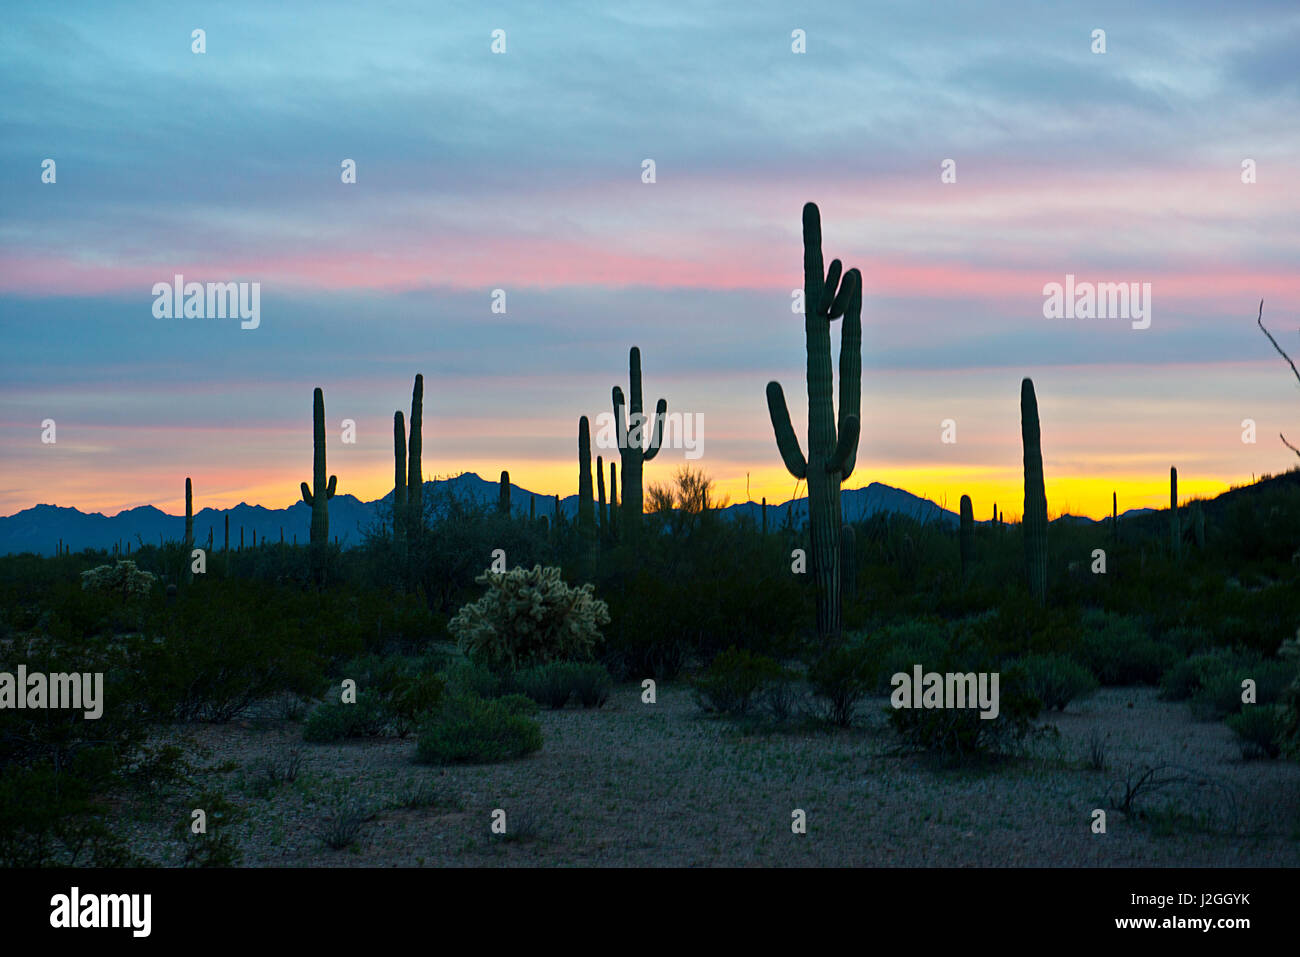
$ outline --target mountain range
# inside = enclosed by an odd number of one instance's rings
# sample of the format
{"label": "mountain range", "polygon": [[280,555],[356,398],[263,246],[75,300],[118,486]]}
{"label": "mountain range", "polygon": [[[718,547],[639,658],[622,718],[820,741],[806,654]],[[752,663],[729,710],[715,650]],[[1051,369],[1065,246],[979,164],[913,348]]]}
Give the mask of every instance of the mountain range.
{"label": "mountain range", "polygon": [[[31,553],[54,556],[60,542],[75,552],[86,548],[105,549],[130,541],[132,546],[184,538],[184,516],[170,515],[152,506],[142,506],[107,516],[98,512],[84,513],[76,508],[42,504],[0,519],[0,554]],[[245,545],[264,540],[307,543],[312,509],[300,501],[287,508],[273,509],[242,503],[227,510],[203,508],[194,515],[195,542],[202,547],[211,535],[213,547],[223,547],[225,517],[229,514],[231,547],[238,547],[242,531]],[[883,511],[956,528],[960,516],[929,500],[878,482],[861,488],[842,490],[842,508],[845,520],[861,520]],[[390,513],[392,491],[376,501],[365,502],[343,493],[330,500],[330,533],[345,549],[362,543],[366,531]],[[424,501],[439,503],[450,495],[460,500],[492,506],[498,501],[499,484],[469,472],[450,478],[427,481],[424,485]],[[511,484],[512,513],[527,516],[532,498],[538,516],[553,514],[556,497],[535,493]],[[807,498],[799,498],[777,505],[769,505],[768,528],[777,528],[785,523],[789,512],[796,526],[807,520]],[[726,506],[722,514],[731,517],[748,516],[760,522],[761,504],[748,502]],[[578,495],[571,495],[559,500],[559,508],[568,520],[577,517]],[[1066,521],[1093,522],[1087,518],[1063,516]],[[1134,509],[1125,516],[1152,510]]]}

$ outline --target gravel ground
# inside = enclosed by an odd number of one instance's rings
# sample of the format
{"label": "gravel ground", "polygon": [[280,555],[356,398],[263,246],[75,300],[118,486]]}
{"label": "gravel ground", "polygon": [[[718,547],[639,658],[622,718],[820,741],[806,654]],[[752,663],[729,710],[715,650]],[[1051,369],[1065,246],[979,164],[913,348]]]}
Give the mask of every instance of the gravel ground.
{"label": "gravel ground", "polygon": [[[993,767],[947,770],[924,758],[894,754],[896,740],[883,715],[886,698],[867,701],[853,730],[746,733],[730,722],[701,715],[686,684],[660,685],[657,705],[641,704],[639,684],[619,686],[603,710],[542,711],[543,750],[517,762],[441,769],[413,764],[414,738],[304,746],[300,724],[271,717],[186,729],[188,755],[205,770],[198,782],[244,807],[249,818],[236,830],[245,866],[1297,866],[1300,862],[1300,765],[1281,761],[1243,761],[1233,733],[1222,724],[1195,722],[1184,704],[1157,701],[1154,689],[1106,689],[1046,721],[1059,731],[1034,745],[1029,755]],[[194,793],[171,792],[120,811],[137,853],[162,863],[177,863],[179,845],[166,832],[179,819],[188,821]],[[1133,768],[1168,764],[1213,782],[1209,788],[1175,783],[1138,807],[1156,808],[1163,797],[1176,810],[1139,822],[1110,807]],[[317,833],[347,798],[375,812],[345,851],[324,847]],[[302,753],[297,779],[261,791],[255,786],[260,762],[282,762],[296,749]],[[1104,739],[1106,770],[1089,770],[1090,741]],[[1093,834],[1090,826],[1094,808],[1107,808],[1107,834]],[[507,836],[490,833],[493,810],[506,811]],[[792,810],[806,811],[807,834],[791,833]],[[423,789],[414,808],[395,806]]]}

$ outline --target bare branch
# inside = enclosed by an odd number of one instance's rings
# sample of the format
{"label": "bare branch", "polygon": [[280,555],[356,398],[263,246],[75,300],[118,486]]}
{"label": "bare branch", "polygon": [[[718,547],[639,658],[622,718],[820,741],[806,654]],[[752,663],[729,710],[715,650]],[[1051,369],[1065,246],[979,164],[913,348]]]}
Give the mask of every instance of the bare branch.
{"label": "bare branch", "polygon": [[[1262,324],[1262,314],[1263,300],[1261,300],[1257,323],[1277,352],[1287,361],[1299,383],[1300,381],[1300,373],[1295,364],[1279,345],[1274,338]],[[1300,450],[1287,441],[1282,433],[1278,434],[1284,444],[1300,458]]]}

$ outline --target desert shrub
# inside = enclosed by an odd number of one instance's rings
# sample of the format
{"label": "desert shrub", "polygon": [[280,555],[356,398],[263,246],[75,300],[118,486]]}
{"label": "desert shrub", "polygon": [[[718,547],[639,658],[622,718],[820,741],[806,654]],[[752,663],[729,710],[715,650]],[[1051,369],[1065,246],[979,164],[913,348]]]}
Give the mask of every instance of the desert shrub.
{"label": "desert shrub", "polygon": [[442,675],[449,692],[458,695],[483,698],[495,698],[514,690],[515,684],[513,674],[498,674],[482,664],[462,659],[449,666]]}
{"label": "desert shrub", "polygon": [[124,600],[147,597],[158,580],[152,573],[140,570],[134,561],[122,560],[110,565],[101,565],[81,573],[81,585],[84,590],[102,592],[116,595]]}
{"label": "desert shrub", "polygon": [[1218,721],[1243,710],[1243,680],[1249,678],[1256,682],[1256,704],[1265,705],[1280,702],[1291,675],[1289,664],[1283,662],[1262,660],[1255,655],[1225,659],[1222,669],[1210,673],[1205,682],[1191,697],[1190,704],[1193,715],[1200,720]]}
{"label": "desert shrub", "polygon": [[206,816],[206,832],[196,835],[191,828],[191,818],[187,813],[173,824],[171,834],[182,848],[181,867],[217,868],[236,867],[243,857],[233,831],[246,820],[247,815],[243,808],[214,791],[205,791],[193,799],[193,807],[203,809]]}
{"label": "desert shrub", "polygon": [[1030,655],[1018,662],[1025,676],[1025,690],[1037,697],[1045,709],[1063,711],[1070,702],[1088,696],[1097,689],[1098,683],[1090,671],[1064,655]]}
{"label": "desert shrub", "polygon": [[393,716],[378,696],[371,692],[359,691],[355,703],[329,702],[319,705],[309,716],[304,726],[303,740],[309,743],[332,743],[353,738],[382,736],[392,723]]}
{"label": "desert shrub", "polygon": [[1173,648],[1152,640],[1139,620],[1130,616],[1090,613],[1083,620],[1085,632],[1081,646],[1073,657],[1089,669],[1103,686],[1126,686],[1136,684],[1157,685],[1165,670],[1177,661],[1178,653]]}
{"label": "desert shrub", "polygon": [[1176,663],[1166,671],[1161,680],[1160,699],[1172,701],[1188,700],[1198,693],[1217,675],[1231,667],[1234,656],[1229,652],[1221,649],[1214,651],[1197,654]]}
{"label": "desert shrub", "polygon": [[564,659],[588,657],[603,638],[599,629],[611,621],[606,603],[594,598],[592,585],[570,587],[560,578],[560,568],[535,566],[530,571],[519,567],[502,574],[483,573],[475,581],[488,587],[484,597],[463,607],[448,626],[466,655],[496,670],[507,670]]}
{"label": "desert shrub", "polygon": [[1200,627],[1180,625],[1170,629],[1163,635],[1161,641],[1173,648],[1182,656],[1193,655],[1202,652],[1209,648],[1212,642],[1212,637],[1209,632]]}
{"label": "desert shrub", "polygon": [[1292,666],[1294,677],[1280,695],[1280,702],[1278,738],[1283,753],[1292,758],[1300,759],[1300,636],[1286,640],[1279,650],[1279,658]]}
{"label": "desert shrub", "polygon": [[795,715],[798,705],[797,684],[793,673],[785,672],[767,684],[759,694],[760,703],[767,716],[777,723],[784,723]]}
{"label": "desert shrub", "polygon": [[433,674],[405,675],[397,681],[388,698],[388,707],[397,720],[403,734],[419,723],[423,716],[439,707],[445,690],[445,684],[441,677]]}
{"label": "desert shrub", "polygon": [[548,664],[533,667],[516,673],[516,681],[524,694],[537,703],[552,709],[559,709],[565,706],[573,694],[573,687],[567,664],[562,662],[553,662]]}
{"label": "desert shrub", "polygon": [[416,760],[421,763],[442,765],[499,762],[524,756],[542,748],[541,726],[534,720],[524,715],[512,712],[510,707],[497,700],[487,700],[465,697],[447,699],[440,711],[426,718],[419,731]]}
{"label": "desert shrub", "polygon": [[364,798],[339,787],[335,792],[332,804],[320,819],[316,831],[317,838],[327,847],[334,850],[341,850],[355,844],[362,826],[376,816],[376,812]]}
{"label": "desert shrub", "polygon": [[515,715],[532,716],[537,714],[540,710],[537,702],[525,694],[517,693],[509,693],[495,699],[496,703],[508,713]]}
{"label": "desert shrub", "polygon": [[[999,673],[999,710],[996,718],[983,718],[978,707],[954,708],[892,708],[889,719],[899,736],[902,749],[932,754],[946,761],[963,761],[1010,753],[1022,745],[1033,732],[1040,707],[1040,701],[1026,689],[1025,673],[1014,666]],[[959,668],[948,665],[949,670],[964,672],[987,670],[981,667]]]}
{"label": "desert shrub", "polygon": [[910,673],[914,665],[918,663],[928,667],[945,658],[949,651],[950,630],[947,624],[939,620],[919,619],[877,629],[868,636],[858,636],[850,641],[850,645],[860,645],[871,650],[870,654],[875,656],[877,663],[872,690],[876,693],[889,693],[892,675],[899,672]]}
{"label": "desert shrub", "polygon": [[783,669],[775,660],[743,649],[739,650],[733,647],[718,654],[704,673],[696,678],[693,683],[698,701],[703,709],[731,715],[747,714],[756,696],[765,687],[782,677]]}
{"label": "desert shrub", "polygon": [[576,697],[584,708],[601,707],[607,699],[613,682],[605,666],[592,662],[553,662],[516,673],[515,680],[525,695],[538,703],[554,709],[563,708],[571,698]]}
{"label": "desert shrub", "polygon": [[848,727],[851,723],[857,703],[874,688],[880,668],[880,658],[876,647],[865,645],[847,645],[833,649],[817,658],[809,667],[808,678],[815,696],[823,701],[828,720],[839,727]]}
{"label": "desert shrub", "polygon": [[1239,737],[1243,756],[1248,760],[1263,758],[1275,759],[1281,754],[1285,715],[1281,705],[1252,705],[1244,707],[1242,711],[1227,717],[1226,724]]}

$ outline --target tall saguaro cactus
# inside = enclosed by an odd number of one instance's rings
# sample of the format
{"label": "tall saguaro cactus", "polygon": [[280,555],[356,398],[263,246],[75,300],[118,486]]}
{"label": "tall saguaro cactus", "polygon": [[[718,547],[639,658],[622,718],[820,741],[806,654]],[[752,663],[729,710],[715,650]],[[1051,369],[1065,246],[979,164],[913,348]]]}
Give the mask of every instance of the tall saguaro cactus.
{"label": "tall saguaro cactus", "polygon": [[423,523],[424,519],[422,499],[423,483],[421,467],[422,437],[423,374],[417,374],[414,383],[409,424],[410,434],[407,467],[408,476],[407,483],[407,539],[409,543],[418,543],[423,536]]}
{"label": "tall saguaro cactus", "polygon": [[597,515],[598,529],[602,539],[608,535],[608,527],[607,506],[603,465],[603,457],[597,456],[595,476],[598,492]]}
{"label": "tall saguaro cactus", "polygon": [[[853,268],[841,277],[842,265],[837,258],[823,274],[820,213],[816,205],[810,202],[803,207],[804,289],[808,403],[808,454],[806,460],[793,429],[782,388],[775,380],[767,385],[767,401],[777,444],[789,473],[807,482],[812,564],[817,586],[819,635],[825,640],[838,640],[841,632],[842,601],[840,572],[842,515],[839,489],[855,468],[860,426],[861,370],[861,274]],[[830,322],[842,317],[838,422],[832,395]]]}
{"label": "tall saguaro cactus", "polygon": [[1020,403],[1023,451],[1024,513],[1022,522],[1028,583],[1031,596],[1041,604],[1046,602],[1047,570],[1047,513],[1041,447],[1041,434],[1037,402],[1032,380],[1026,377],[1022,382]]}
{"label": "tall saguaro cactus", "polygon": [[593,484],[591,470],[591,451],[589,423],[586,415],[580,417],[578,432],[579,470],[579,488],[578,525],[584,535],[595,535],[595,509],[593,497]]}
{"label": "tall saguaro cactus", "polygon": [[611,461],[609,468],[610,475],[609,488],[610,501],[609,506],[609,534],[612,542],[617,540],[620,528],[618,516],[619,508],[619,499],[616,462]]}
{"label": "tall saguaro cactus", "polygon": [[190,583],[193,579],[192,564],[192,553],[194,546],[193,517],[193,495],[191,478],[187,476],[185,485],[186,491],[185,552],[184,560],[186,565],[186,581]]}
{"label": "tall saguaro cactus", "polygon": [[974,563],[974,529],[973,506],[971,500],[968,495],[962,495],[960,501],[960,519],[959,540],[961,564],[963,578],[967,578],[973,569]]}
{"label": "tall saguaro cactus", "polygon": [[1117,494],[1114,490],[1112,493],[1112,520],[1111,533],[1113,542],[1118,542],[1118,522],[1117,499]]}
{"label": "tall saguaro cactus", "polygon": [[1170,529],[1172,554],[1175,560],[1179,560],[1181,553],[1181,527],[1178,508],[1177,477],[1176,467],[1171,467],[1170,472]]}
{"label": "tall saguaro cactus", "polygon": [[[642,486],[643,463],[651,460],[659,453],[667,400],[658,399],[654,416],[648,420],[643,411],[641,358],[638,346],[632,346],[629,353],[629,392],[626,403],[621,387],[614,386],[612,396],[616,433],[623,466],[623,533],[627,540],[635,540],[641,528],[644,508]],[[647,424],[651,426],[648,447],[645,440]]]}
{"label": "tall saguaro cactus", "polygon": [[395,466],[394,473],[393,514],[394,538],[400,556],[403,554],[406,536],[407,518],[407,490],[406,433],[403,413],[399,410],[394,412],[394,454]]}
{"label": "tall saguaro cactus", "polygon": [[500,475],[499,481],[498,510],[499,513],[509,517],[511,510],[511,501],[510,480],[508,471],[503,470]]}
{"label": "tall saguaro cactus", "polygon": [[327,483],[325,418],[323,392],[319,387],[314,390],[313,415],[313,446],[314,450],[313,471],[313,483],[310,488],[306,482],[301,483],[302,500],[312,508],[311,531],[311,543],[313,551],[313,563],[318,573],[323,569],[324,551],[329,542],[329,525],[328,500],[335,496],[337,478],[330,474]]}

